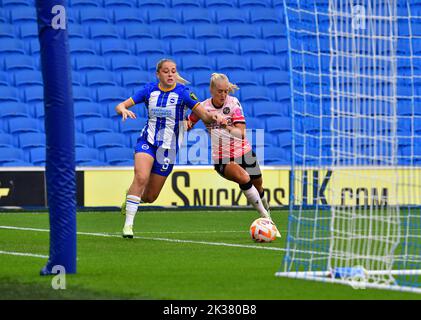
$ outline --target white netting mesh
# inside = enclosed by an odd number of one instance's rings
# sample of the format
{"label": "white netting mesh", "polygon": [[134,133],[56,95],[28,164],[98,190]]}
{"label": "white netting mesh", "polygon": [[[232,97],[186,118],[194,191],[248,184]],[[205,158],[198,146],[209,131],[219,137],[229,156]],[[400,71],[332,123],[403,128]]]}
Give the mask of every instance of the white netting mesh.
{"label": "white netting mesh", "polygon": [[404,286],[421,287],[421,278],[412,271],[421,269],[421,129],[416,125],[421,123],[421,111],[417,109],[417,52],[421,53],[421,40],[411,32],[418,30],[411,25],[419,19],[411,14],[418,9],[408,1],[386,0],[284,0],[289,42],[293,100],[293,182],[291,190],[291,205],[287,249],[282,268],[282,272],[336,272],[339,277],[351,276],[355,270],[364,270],[364,282],[388,287]]}

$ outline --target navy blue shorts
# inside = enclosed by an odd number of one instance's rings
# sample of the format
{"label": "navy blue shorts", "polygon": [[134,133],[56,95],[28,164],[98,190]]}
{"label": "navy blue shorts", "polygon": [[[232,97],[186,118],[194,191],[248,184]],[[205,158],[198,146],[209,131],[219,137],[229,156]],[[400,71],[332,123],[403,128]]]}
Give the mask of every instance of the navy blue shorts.
{"label": "navy blue shorts", "polygon": [[135,147],[135,153],[145,153],[151,155],[154,159],[154,161],[151,172],[159,175],[167,177],[171,173],[173,169],[176,157],[176,153],[175,150],[165,149],[161,147],[157,147],[151,144],[147,141],[142,138],[138,138],[137,143]]}

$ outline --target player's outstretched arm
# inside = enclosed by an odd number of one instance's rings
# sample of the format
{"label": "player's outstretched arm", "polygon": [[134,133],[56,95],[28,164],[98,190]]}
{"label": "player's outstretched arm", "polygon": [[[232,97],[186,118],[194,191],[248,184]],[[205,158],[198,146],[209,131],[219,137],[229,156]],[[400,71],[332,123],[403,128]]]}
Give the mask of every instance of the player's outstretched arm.
{"label": "player's outstretched arm", "polygon": [[131,97],[123,102],[117,105],[115,109],[117,113],[118,114],[122,115],[122,121],[125,121],[128,117],[133,119],[137,118],[136,117],[135,113],[127,109],[134,105],[133,99]]}
{"label": "player's outstretched arm", "polygon": [[198,117],[204,122],[207,124],[213,123],[215,122],[219,125],[226,125],[226,119],[221,116],[217,114],[212,114],[205,109],[201,104],[199,104],[193,109],[193,113]]}

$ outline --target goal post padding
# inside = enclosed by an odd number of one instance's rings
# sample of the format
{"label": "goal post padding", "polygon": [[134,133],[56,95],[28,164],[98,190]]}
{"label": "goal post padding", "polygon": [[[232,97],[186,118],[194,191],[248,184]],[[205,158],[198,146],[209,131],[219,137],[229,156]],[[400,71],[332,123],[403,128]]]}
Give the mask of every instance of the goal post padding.
{"label": "goal post padding", "polygon": [[46,175],[47,197],[49,210],[50,230],[50,249],[48,262],[41,271],[42,275],[51,274],[55,266],[63,266],[66,273],[76,273],[76,183],[75,174],[74,121],[71,74],[71,68],[69,52],[68,34],[66,24],[65,0],[36,0],[40,49],[40,55],[44,89],[46,148]]}

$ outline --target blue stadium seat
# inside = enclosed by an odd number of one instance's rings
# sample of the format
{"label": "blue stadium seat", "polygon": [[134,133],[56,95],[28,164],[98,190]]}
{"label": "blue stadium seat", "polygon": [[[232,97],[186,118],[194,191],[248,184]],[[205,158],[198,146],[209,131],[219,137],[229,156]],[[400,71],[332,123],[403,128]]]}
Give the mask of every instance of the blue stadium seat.
{"label": "blue stadium seat", "polygon": [[81,130],[80,131],[86,134],[95,134],[101,132],[114,132],[114,128],[112,119],[93,117],[95,118],[87,118],[77,121],[77,125]]}
{"label": "blue stadium seat", "polygon": [[19,134],[18,139],[18,143],[20,148],[24,149],[33,148],[39,148],[37,147],[45,148],[46,144],[46,136],[44,133],[30,132],[25,132],[27,133],[23,133]]}
{"label": "blue stadium seat", "polygon": [[27,132],[42,132],[42,129],[38,120],[31,118],[26,118],[20,117],[22,118],[13,118],[8,120],[8,132],[11,134],[17,134]]}
{"label": "blue stadium seat", "polygon": [[252,103],[264,101],[271,101],[271,93],[269,89],[265,87],[261,86],[243,86],[240,91],[241,98],[240,101],[246,103]]}
{"label": "blue stadium seat", "polygon": [[255,85],[255,86],[259,85],[261,81],[260,82],[259,76],[257,73],[249,71],[232,71],[228,73],[229,78],[231,82],[236,84],[241,87],[242,86]]}
{"label": "blue stadium seat", "polygon": [[33,56],[38,56],[40,53],[40,44],[38,39],[33,39],[28,41],[26,48],[27,46],[27,53],[28,53]]}
{"label": "blue stadium seat", "polygon": [[155,72],[156,70],[156,66],[158,61],[165,58],[165,59],[169,58],[173,60],[178,64],[180,63],[177,61],[181,59],[179,58],[170,56],[169,54],[160,54],[154,53],[156,54],[150,54],[146,56],[145,61],[145,66],[143,70],[146,70],[151,72]]}
{"label": "blue stadium seat", "polygon": [[22,7],[17,10],[11,10],[10,13],[10,20],[13,25],[16,25],[26,23],[37,23],[37,20],[35,6],[32,6],[28,7]]}
{"label": "blue stadium seat", "polygon": [[275,56],[269,55],[255,55],[251,60],[251,65],[252,63],[251,69],[255,71],[281,70],[285,70],[286,69],[285,65],[286,61],[285,62],[286,57]]}
{"label": "blue stadium seat", "polygon": [[132,133],[128,135],[129,137],[129,139],[128,146],[134,148],[136,146],[137,142],[138,138],[139,140],[140,134],[138,133]]}
{"label": "blue stadium seat", "polygon": [[136,56],[117,56],[111,58],[111,68],[113,71],[124,72],[128,70],[144,70],[144,61]]}
{"label": "blue stadium seat", "polygon": [[14,26],[10,24],[2,24],[4,23],[0,24],[0,39],[2,39],[9,38],[14,39],[16,35],[16,32]]}
{"label": "blue stadium seat", "polygon": [[127,71],[121,74],[122,79],[121,80],[121,85],[128,88],[133,87],[139,87],[144,85],[155,80],[152,75],[148,72],[144,71]]}
{"label": "blue stadium seat", "polygon": [[136,133],[140,133],[140,132],[146,123],[146,119],[144,118],[137,118],[135,119],[129,119],[123,122],[119,120],[119,131],[122,133],[127,134]]}
{"label": "blue stadium seat", "polygon": [[166,23],[164,24],[173,23],[175,24],[178,23],[179,18],[175,11],[174,10],[163,8],[163,9],[147,11],[148,21],[149,24],[161,24]]}
{"label": "blue stadium seat", "polygon": [[164,41],[159,40],[155,39],[143,39],[145,40],[141,40],[137,41],[135,45],[136,49],[136,54],[139,55],[143,55],[160,54],[164,55],[167,53],[166,42]]}
{"label": "blue stadium seat", "polygon": [[254,9],[250,9],[250,23],[253,24],[268,24],[266,23],[281,25],[282,23],[282,16],[279,10],[278,10],[271,8],[252,8]]}
{"label": "blue stadium seat", "polygon": [[5,165],[9,162],[19,161],[23,161],[24,159],[24,154],[22,150],[17,148],[2,148],[1,152],[0,153],[0,165],[4,166]]}
{"label": "blue stadium seat", "polygon": [[86,82],[87,86],[92,87],[96,87],[105,85],[109,85],[113,86],[117,85],[117,83],[114,76],[114,73],[110,71],[104,71],[100,70],[102,71],[91,71],[87,73],[86,74]]}
{"label": "blue stadium seat", "polygon": [[12,55],[20,54],[24,55],[26,53],[23,42],[21,40],[5,38],[6,39],[2,39],[0,49],[0,55]]}
{"label": "blue stadium seat", "polygon": [[75,70],[82,71],[104,70],[107,70],[104,59],[100,56],[95,56],[91,55],[93,56],[80,56],[75,58],[74,61],[74,66]]}
{"label": "blue stadium seat", "polygon": [[80,23],[83,24],[106,23],[111,23],[111,21],[109,15],[109,10],[102,8],[87,8],[79,11]]}
{"label": "blue stadium seat", "polygon": [[125,101],[128,97],[128,91],[121,87],[115,86],[102,86],[97,89],[97,101],[100,103],[117,103]]}
{"label": "blue stadium seat", "polygon": [[21,39],[38,39],[38,28],[37,24],[33,23],[28,23],[21,25],[19,28],[19,35]]}
{"label": "blue stadium seat", "polygon": [[274,53],[275,54],[282,54],[286,55],[288,51],[288,43],[286,39],[284,38],[280,38],[282,39],[278,39],[275,41],[273,41]]}
{"label": "blue stadium seat", "polygon": [[264,39],[273,40],[277,40],[282,39],[287,37],[287,35],[286,28],[279,28],[277,24],[266,24],[261,26],[262,34],[262,38]]}
{"label": "blue stadium seat", "polygon": [[44,101],[44,94],[43,87],[37,86],[33,86],[35,87],[26,87],[24,90],[24,92],[25,102],[31,104],[39,103]]}
{"label": "blue stadium seat", "polygon": [[101,7],[101,0],[70,0],[70,6],[75,8],[79,8],[83,9],[88,8],[96,8]]}
{"label": "blue stadium seat", "polygon": [[172,39],[170,43],[171,54],[174,55],[201,54],[202,52],[202,48],[201,48],[199,43],[190,39]]}
{"label": "blue stadium seat", "polygon": [[250,68],[250,60],[247,58],[242,56],[225,54],[224,55],[220,55],[216,56],[216,69],[220,71],[225,72],[236,70],[249,70]]}
{"label": "blue stadium seat", "polygon": [[256,117],[263,118],[269,116],[282,116],[289,117],[290,115],[289,105],[287,105],[277,102],[258,102],[253,105],[253,113]]}
{"label": "blue stadium seat", "polygon": [[207,8],[214,8],[224,10],[227,8],[231,8],[235,7],[234,3],[233,2],[235,1],[225,0],[204,0],[204,7]]}
{"label": "blue stadium seat", "polygon": [[95,49],[94,42],[88,39],[85,39],[73,38],[69,40],[69,48],[71,55],[96,55],[96,51]]}
{"label": "blue stadium seat", "polygon": [[91,118],[95,117],[102,118],[103,115],[101,111],[102,107],[100,104],[85,102],[76,102],[78,103],[74,103],[74,112],[75,118],[80,119],[87,118]]}
{"label": "blue stadium seat", "polygon": [[289,72],[283,71],[268,71],[263,74],[263,84],[270,87],[273,86],[286,85],[290,85],[290,77]]}
{"label": "blue stadium seat", "polygon": [[45,111],[44,104],[42,103],[38,103],[33,105],[32,106],[31,104],[30,109],[32,109],[32,115],[34,118],[43,120],[45,116]]}
{"label": "blue stadium seat", "polygon": [[251,9],[258,8],[262,8],[271,7],[270,0],[238,0],[238,4],[239,8],[253,8]]}
{"label": "blue stadium seat", "polygon": [[20,54],[18,55],[9,55],[7,59],[4,60],[4,70],[6,71],[27,70],[35,70],[36,66],[33,58],[29,56],[25,56]]}
{"label": "blue stadium seat", "polygon": [[209,39],[213,39],[211,38],[218,39],[222,39],[223,37],[223,30],[220,26],[212,24],[201,24],[197,25],[193,25],[192,28],[192,34],[195,39],[204,39],[202,40]]}
{"label": "blue stadium seat", "polygon": [[87,165],[88,165],[93,162],[95,163],[100,160],[99,159],[99,151],[93,148],[77,147],[75,149],[75,155],[76,165],[80,166]]}
{"label": "blue stadium seat", "polygon": [[204,55],[193,55],[191,56],[186,56],[181,58],[182,62],[181,66],[184,71],[189,72],[194,72],[202,70],[212,70],[213,68],[213,64],[212,59]]}
{"label": "blue stadium seat", "polygon": [[178,24],[179,25],[169,24],[164,24],[159,27],[159,35],[160,39],[190,39],[190,34],[191,32],[189,27]]}
{"label": "blue stadium seat", "polygon": [[167,7],[166,1],[156,0],[137,0],[137,6],[143,10],[160,10]]}
{"label": "blue stadium seat", "polygon": [[19,102],[19,97],[17,89],[16,89],[12,87],[6,87],[2,86],[1,88],[0,86],[0,102]]}
{"label": "blue stadium seat", "polygon": [[123,25],[127,27],[125,28],[130,28],[126,25],[129,24],[133,24],[137,25],[142,24],[145,22],[142,11],[131,8],[123,8],[125,9],[113,10],[113,17],[114,23],[118,25]]}
{"label": "blue stadium seat", "polygon": [[68,27],[68,33],[69,39],[77,38],[82,39],[86,37],[85,33],[85,29],[82,25],[74,23],[70,23]]}
{"label": "blue stadium seat", "polygon": [[273,147],[269,148],[265,148],[264,154],[264,158],[260,161],[266,165],[283,165],[290,164],[290,158],[289,154],[285,152],[285,149],[278,147]]}
{"label": "blue stadium seat", "polygon": [[77,86],[81,86],[85,85],[84,73],[80,72],[73,71],[72,74],[72,85]]}
{"label": "blue stadium seat", "polygon": [[120,38],[118,30],[119,30],[116,26],[108,24],[92,24],[89,28],[89,35],[91,39],[101,40],[102,39],[118,39]]}
{"label": "blue stadium seat", "polygon": [[187,9],[195,8],[199,8],[201,7],[201,3],[199,1],[195,0],[171,0],[171,7],[174,8],[189,8]]}
{"label": "blue stadium seat", "polygon": [[117,10],[121,8],[132,8],[136,7],[136,0],[104,0],[104,7],[112,9]]}
{"label": "blue stadium seat", "polygon": [[227,39],[210,39],[205,41],[205,50],[207,55],[218,55],[218,56],[222,54],[236,54],[236,49],[235,44],[231,41]]}
{"label": "blue stadium seat", "polygon": [[231,8],[233,9],[225,8],[227,9],[217,11],[215,12],[216,22],[216,23],[225,24],[230,24],[247,23],[248,21],[248,12],[244,10],[236,8]]}
{"label": "blue stadium seat", "polygon": [[86,134],[80,132],[76,132],[75,135],[75,147],[77,148],[79,147],[88,148],[90,147],[88,137]]}
{"label": "blue stadium seat", "polygon": [[211,11],[203,8],[190,8],[192,9],[184,10],[182,12],[182,19],[184,24],[196,24],[194,25],[206,23],[212,24],[214,19]]}
{"label": "blue stadium seat", "polygon": [[130,25],[124,28],[125,32],[125,38],[128,39],[132,40],[143,39],[153,39],[157,36],[155,36],[153,28],[151,28],[151,26],[144,24],[139,24],[135,27]]}
{"label": "blue stadium seat", "polygon": [[247,128],[252,129],[264,129],[265,127],[265,123],[260,119],[253,117],[248,117],[246,120],[246,124]]}
{"label": "blue stadium seat", "polygon": [[14,74],[14,83],[16,87],[37,86],[43,86],[43,81],[41,72],[37,71],[31,71],[26,70],[22,71],[19,71],[15,73]]}
{"label": "blue stadium seat", "polygon": [[23,0],[2,0],[2,8],[7,9],[18,10],[23,7],[29,7],[33,5],[34,5],[34,3],[33,1]]}
{"label": "blue stadium seat", "polygon": [[5,24],[10,22],[9,16],[4,10],[0,10],[0,23],[1,23]]}
{"label": "blue stadium seat", "polygon": [[[0,133],[0,148],[5,148],[9,148],[14,146],[14,140],[12,135],[4,133]],[[0,149],[1,152],[2,149]]]}
{"label": "blue stadium seat", "polygon": [[123,166],[133,166],[134,162],[134,153],[133,149],[129,148],[108,148],[104,150],[105,156],[105,160],[108,164],[112,165]]}
{"label": "blue stadium seat", "polygon": [[0,119],[12,118],[19,117],[28,117],[28,111],[26,105],[22,103],[14,102],[7,101],[7,102],[0,103]]}
{"label": "blue stadium seat", "polygon": [[[251,25],[247,24],[233,24],[226,27],[227,33],[227,37],[230,39],[235,40],[250,39],[254,39],[258,38],[259,29]],[[248,43],[246,42],[242,42],[241,44],[244,43]]]}
{"label": "blue stadium seat", "polygon": [[106,148],[117,147],[126,147],[126,139],[124,134],[112,132],[100,132],[102,133],[98,133],[93,136],[93,146],[99,150]]}
{"label": "blue stadium seat", "polygon": [[288,117],[274,116],[270,116],[272,117],[267,117],[266,122],[266,131],[270,133],[281,132],[290,132],[292,128],[291,119]]}
{"label": "blue stadium seat", "polygon": [[73,86],[73,99],[75,103],[78,102],[93,102],[91,92],[87,87],[77,86]]}
{"label": "blue stadium seat", "polygon": [[271,54],[271,50],[270,45],[267,40],[255,39],[249,39],[246,41],[241,41],[239,44],[240,54],[243,55],[247,55],[266,54]]}
{"label": "blue stadium seat", "polygon": [[211,72],[209,71],[198,71],[193,74],[193,82],[194,86],[199,87],[209,87]]}
{"label": "blue stadium seat", "polygon": [[8,73],[4,72],[0,72],[0,86],[4,86],[8,87],[10,85],[10,81]]}
{"label": "blue stadium seat", "polygon": [[100,50],[102,55],[105,56],[128,55],[132,55],[132,51],[127,41],[119,39],[105,39],[107,40],[102,40],[100,43]]}
{"label": "blue stadium seat", "polygon": [[278,138],[278,146],[283,148],[292,146],[292,136],[291,132],[287,132],[289,131],[285,132],[281,132],[276,134],[276,135]]}

